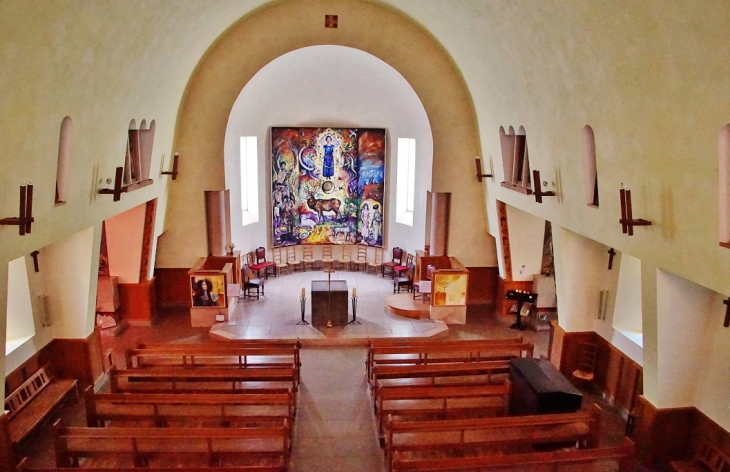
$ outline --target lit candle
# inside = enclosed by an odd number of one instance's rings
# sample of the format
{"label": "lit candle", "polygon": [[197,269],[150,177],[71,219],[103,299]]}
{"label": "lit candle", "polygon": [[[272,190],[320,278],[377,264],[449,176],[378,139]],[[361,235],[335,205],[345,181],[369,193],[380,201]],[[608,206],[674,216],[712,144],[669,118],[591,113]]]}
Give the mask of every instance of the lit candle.
{"label": "lit candle", "polygon": [[357,298],[357,291],[356,287],[354,287],[352,292],[352,296],[355,298]]}
{"label": "lit candle", "polygon": [[301,298],[305,298],[306,294],[305,289],[306,288],[302,287],[301,292]]}

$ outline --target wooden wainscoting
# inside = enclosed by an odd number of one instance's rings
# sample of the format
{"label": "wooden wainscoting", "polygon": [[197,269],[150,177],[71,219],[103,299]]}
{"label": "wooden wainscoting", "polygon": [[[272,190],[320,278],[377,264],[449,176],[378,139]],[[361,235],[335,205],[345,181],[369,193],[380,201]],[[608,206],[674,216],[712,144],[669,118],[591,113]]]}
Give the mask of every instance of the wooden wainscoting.
{"label": "wooden wainscoting", "polygon": [[189,308],[191,305],[191,296],[190,277],[188,274],[189,268],[155,268],[155,281],[157,308]]}
{"label": "wooden wainscoting", "polygon": [[155,290],[155,279],[154,276],[151,280],[142,282],[138,284],[119,284],[119,288],[121,305],[119,312],[122,319],[132,325],[137,325],[148,326],[152,324],[157,314],[157,308]]}
{"label": "wooden wainscoting", "polygon": [[469,274],[468,294],[467,298],[469,304],[481,304],[494,305],[496,300],[497,287],[498,283],[498,267],[467,267]]}

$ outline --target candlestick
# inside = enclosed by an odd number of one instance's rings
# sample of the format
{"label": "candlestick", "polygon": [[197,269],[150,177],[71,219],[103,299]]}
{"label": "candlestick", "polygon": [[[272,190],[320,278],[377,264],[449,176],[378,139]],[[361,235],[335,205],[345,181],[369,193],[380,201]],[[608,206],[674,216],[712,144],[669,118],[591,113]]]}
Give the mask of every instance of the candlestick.
{"label": "candlestick", "polygon": [[306,295],[306,292],[304,287],[302,287],[301,292],[301,296],[303,299]]}
{"label": "candlestick", "polygon": [[353,287],[352,296],[355,298],[357,298],[357,288],[355,287]]}

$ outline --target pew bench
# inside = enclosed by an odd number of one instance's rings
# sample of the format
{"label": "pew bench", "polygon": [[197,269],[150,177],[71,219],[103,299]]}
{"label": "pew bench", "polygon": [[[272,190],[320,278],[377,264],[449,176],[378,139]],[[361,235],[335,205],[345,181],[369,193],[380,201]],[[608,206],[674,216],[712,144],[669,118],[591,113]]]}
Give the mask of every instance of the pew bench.
{"label": "pew bench", "polygon": [[374,367],[372,374],[372,390],[377,391],[380,387],[391,386],[404,386],[429,385],[434,386],[481,385],[495,383],[503,383],[508,377],[511,362],[507,360],[472,363],[381,366]]}
{"label": "pew bench", "polygon": [[386,455],[392,465],[395,452],[401,452],[404,460],[428,458],[447,458],[456,455],[487,453],[523,453],[532,452],[534,447],[570,447],[593,448],[598,446],[601,426],[601,408],[596,405],[589,411],[575,413],[457,420],[427,421],[393,421],[390,417],[386,425]]}
{"label": "pew bench", "polygon": [[537,452],[502,454],[485,454],[472,457],[463,457],[427,459],[408,459],[404,453],[396,452],[392,465],[392,472],[421,471],[486,471],[493,470],[501,472],[558,472],[562,471],[581,472],[608,471],[628,472],[632,470],[630,462],[634,452],[634,443],[626,437],[619,446],[587,449],[577,449],[546,452]]}
{"label": "pew bench", "polygon": [[233,369],[226,368],[208,369],[183,369],[172,367],[160,367],[122,370],[112,367],[109,371],[111,393],[135,392],[139,393],[146,392],[188,393],[192,392],[203,393],[284,393],[290,390],[296,395],[297,389],[297,382],[296,371],[293,367],[283,368]]}
{"label": "pew bench", "polygon": [[[287,472],[287,467],[283,466],[243,466],[227,467],[226,466],[213,468],[209,467],[186,467],[183,469],[175,467],[152,467],[144,468],[145,472],[180,472],[184,469],[184,472],[276,472]],[[18,465],[16,471],[19,472],[68,472],[69,468],[47,468],[37,469],[30,466],[28,458],[24,457]],[[94,472],[140,472],[140,468],[93,468]]]}
{"label": "pew bench", "polygon": [[511,384],[507,380],[505,384],[470,386],[444,387],[423,386],[419,387],[382,387],[376,392],[378,430],[382,438],[385,429],[385,424],[389,417],[393,421],[418,421],[431,420],[504,416],[508,413]]}
{"label": "pew bench", "polygon": [[669,464],[672,470],[676,472],[726,472],[730,471],[730,457],[715,446],[707,442],[701,443],[697,452],[692,461],[673,461]]}
{"label": "pew bench", "polygon": [[278,346],[270,347],[262,346],[239,347],[198,345],[184,346],[185,347],[126,349],[125,354],[126,369],[138,368],[161,367],[210,368],[223,368],[228,367],[244,369],[251,368],[278,367],[293,367],[296,371],[298,380],[300,367],[299,354],[299,349],[291,346]]}
{"label": "pew bench", "polygon": [[488,360],[509,359],[515,357],[532,357],[534,352],[534,344],[527,342],[523,342],[521,338],[503,340],[476,340],[454,341],[413,341],[397,343],[371,340],[368,345],[368,351],[366,359],[366,369],[369,378],[373,367],[380,365],[473,362]]}
{"label": "pew bench", "polygon": [[90,385],[85,392],[86,419],[88,427],[119,426],[172,427],[188,426],[211,427],[245,427],[282,424],[286,421],[292,426],[294,418],[294,398],[291,392],[284,394],[181,394],[177,395],[124,393],[125,394],[95,393]]}
{"label": "pew bench", "polygon": [[73,379],[56,379],[52,376],[49,365],[44,365],[15,390],[6,397],[4,404],[6,412],[2,417],[3,426],[6,430],[6,435],[17,449],[18,445],[60,405],[67,397],[72,396],[77,403],[79,398],[77,380]]}
{"label": "pew bench", "polygon": [[102,467],[123,468],[146,467],[208,467],[249,465],[283,467],[288,467],[290,451],[290,434],[288,424],[275,428],[100,428],[66,427],[58,419],[54,425],[54,442],[56,467],[91,468]]}

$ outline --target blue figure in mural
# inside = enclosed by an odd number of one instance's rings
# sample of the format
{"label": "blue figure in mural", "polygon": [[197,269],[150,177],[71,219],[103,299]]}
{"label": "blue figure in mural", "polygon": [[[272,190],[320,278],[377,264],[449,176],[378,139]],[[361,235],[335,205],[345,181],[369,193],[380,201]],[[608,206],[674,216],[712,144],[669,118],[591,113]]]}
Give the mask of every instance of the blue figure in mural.
{"label": "blue figure in mural", "polygon": [[374,203],[373,208],[373,213],[371,219],[371,237],[374,244],[377,244],[380,236],[380,229],[382,221],[382,214],[379,210],[379,205]]}
{"label": "blue figure in mural", "polygon": [[323,169],[322,177],[330,179],[334,174],[334,145],[332,145],[332,139],[329,134],[326,138],[326,144],[322,147],[324,148]]}

